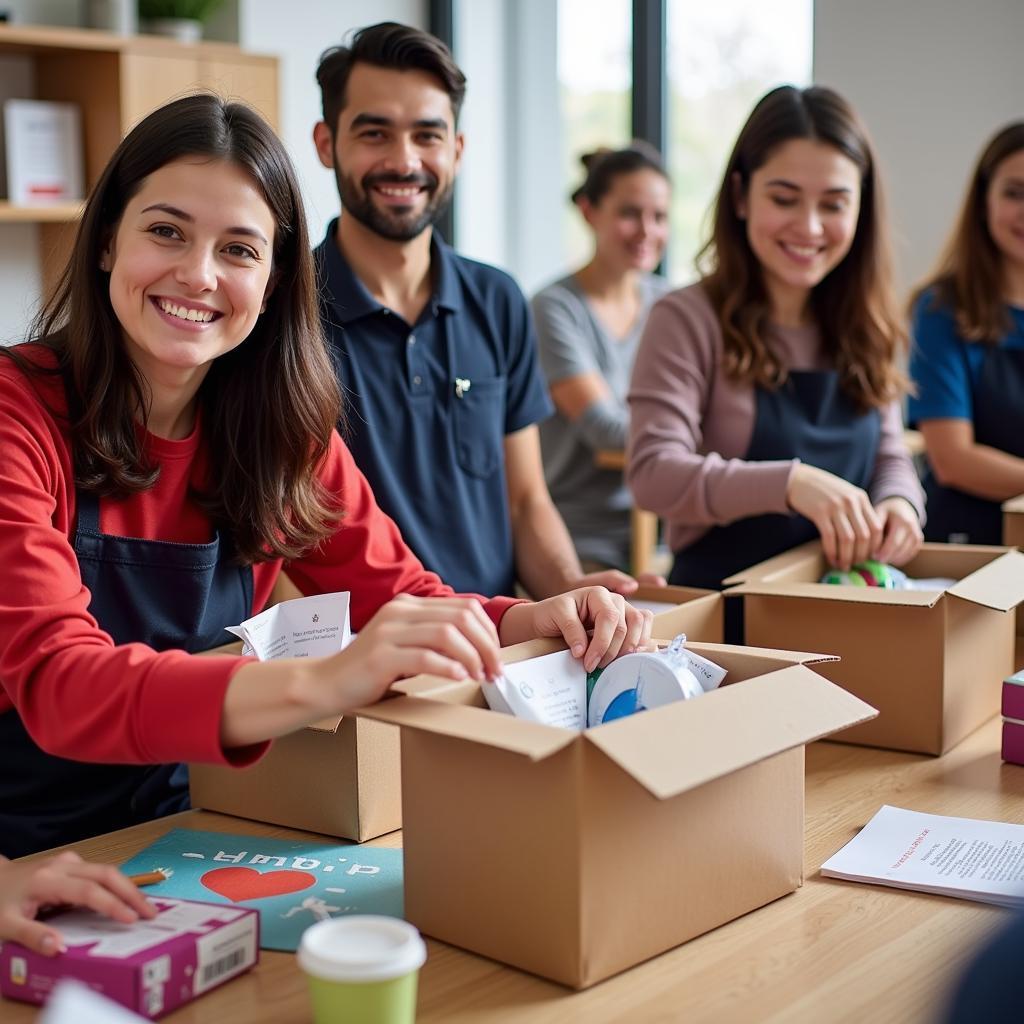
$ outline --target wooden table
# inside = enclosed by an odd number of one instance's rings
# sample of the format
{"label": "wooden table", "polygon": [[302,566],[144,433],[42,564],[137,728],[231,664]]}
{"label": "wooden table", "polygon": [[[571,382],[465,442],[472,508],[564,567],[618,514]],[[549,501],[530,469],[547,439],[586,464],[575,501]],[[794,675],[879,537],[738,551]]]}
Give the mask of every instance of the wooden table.
{"label": "wooden table", "polygon": [[[654,571],[653,561],[658,539],[658,516],[633,504],[630,511],[631,538],[630,545],[630,569],[634,576],[642,573]],[[626,464],[625,452],[620,450],[600,450],[595,453],[594,463],[600,468],[623,471]]]}
{"label": "wooden table", "polygon": [[[982,904],[819,878],[818,867],[886,802],[926,812],[1024,822],[1024,768],[1002,764],[999,758],[999,722],[995,718],[941,759],[825,743],[808,748],[805,860],[807,880],[801,890],[580,994],[432,940],[421,977],[418,1022],[558,1024],[629,1022],[846,1022],[933,1022],[950,983],[979,941],[1007,919],[1007,912]],[[304,982],[290,954],[263,952],[260,967],[164,1019],[176,1024],[288,1024],[310,1020]],[[192,812],[77,844],[77,849],[90,858],[122,862],[172,826],[285,837],[305,834],[205,812]],[[34,1019],[35,1009],[5,1001],[0,1004],[3,1024],[20,1024]],[[400,833],[376,841],[381,845],[399,846]]]}

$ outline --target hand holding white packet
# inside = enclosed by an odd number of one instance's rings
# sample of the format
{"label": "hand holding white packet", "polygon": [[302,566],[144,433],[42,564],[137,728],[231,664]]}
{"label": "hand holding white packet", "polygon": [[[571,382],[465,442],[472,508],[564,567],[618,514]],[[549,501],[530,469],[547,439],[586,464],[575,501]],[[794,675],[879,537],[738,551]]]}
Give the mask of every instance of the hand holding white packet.
{"label": "hand holding white packet", "polygon": [[503,677],[493,682],[483,683],[481,688],[491,710],[542,723],[581,731],[586,725],[586,675],[579,661],[568,651],[560,651],[546,656],[506,665]]}
{"label": "hand holding white packet", "polygon": [[264,661],[287,657],[309,657],[330,655],[338,652],[348,645],[352,638],[349,622],[350,592],[341,592],[307,597],[282,602],[226,630],[243,639],[243,654],[251,654]]}

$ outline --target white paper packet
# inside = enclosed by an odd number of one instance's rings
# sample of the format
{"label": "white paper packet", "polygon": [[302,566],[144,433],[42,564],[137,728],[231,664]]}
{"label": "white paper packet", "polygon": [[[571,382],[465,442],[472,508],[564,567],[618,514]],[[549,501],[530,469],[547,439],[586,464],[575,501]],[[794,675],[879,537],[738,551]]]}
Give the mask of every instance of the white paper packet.
{"label": "white paper packet", "polygon": [[352,640],[349,622],[350,592],[341,592],[307,597],[282,602],[247,620],[237,626],[227,627],[227,631],[243,639],[243,654],[254,655],[262,662],[287,657],[313,657],[334,654],[346,647]]}

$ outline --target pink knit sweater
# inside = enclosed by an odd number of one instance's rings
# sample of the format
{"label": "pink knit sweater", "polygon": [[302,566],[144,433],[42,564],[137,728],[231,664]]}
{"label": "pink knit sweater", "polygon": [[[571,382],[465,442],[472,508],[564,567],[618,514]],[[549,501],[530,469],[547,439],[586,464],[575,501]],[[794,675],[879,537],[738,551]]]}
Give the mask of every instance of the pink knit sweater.
{"label": "pink knit sweater", "polygon": [[[744,517],[771,512],[787,513],[786,492],[790,473],[799,460],[752,462],[744,460],[754,429],[756,402],[754,386],[729,381],[722,370],[723,339],[718,320],[702,287],[697,284],[670,293],[651,309],[635,364],[629,396],[630,418],[627,479],[638,504],[668,521],[668,545],[675,552],[693,543],[713,525],[723,525]],[[923,520],[924,496],[904,443],[901,409],[896,401],[882,410],[881,437],[869,493],[873,504],[894,495],[908,499]],[[773,328],[767,340],[783,364],[791,370],[826,370],[831,365],[816,326]]]}

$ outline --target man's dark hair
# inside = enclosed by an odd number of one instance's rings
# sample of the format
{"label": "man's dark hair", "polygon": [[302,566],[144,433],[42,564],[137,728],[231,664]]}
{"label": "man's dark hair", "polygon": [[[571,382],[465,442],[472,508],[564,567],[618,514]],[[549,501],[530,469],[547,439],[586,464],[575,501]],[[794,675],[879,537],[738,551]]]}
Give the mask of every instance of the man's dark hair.
{"label": "man's dark hair", "polygon": [[424,31],[394,22],[384,22],[358,30],[351,39],[350,45],[333,47],[322,53],[316,75],[322,97],[323,119],[332,133],[336,131],[340,113],[346,103],[346,91],[349,77],[354,66],[361,62],[388,69],[402,71],[419,70],[430,74],[438,79],[448,96],[456,121],[465,94],[466,80],[447,46],[438,38]]}

